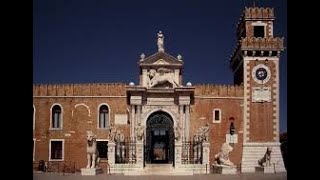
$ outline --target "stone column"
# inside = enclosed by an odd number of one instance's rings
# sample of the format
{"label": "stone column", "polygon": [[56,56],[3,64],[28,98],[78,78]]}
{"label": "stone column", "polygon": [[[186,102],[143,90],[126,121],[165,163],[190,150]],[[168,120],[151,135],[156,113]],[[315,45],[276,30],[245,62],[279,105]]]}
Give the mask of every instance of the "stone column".
{"label": "stone column", "polygon": [[136,165],[140,168],[143,168],[144,165],[143,160],[144,162],[143,156],[144,158],[144,150],[143,141],[137,141],[136,146],[136,155],[137,161]]}
{"label": "stone column", "polygon": [[109,142],[108,145],[108,162],[111,167],[115,164],[115,143],[113,142]]}
{"label": "stone column", "polygon": [[210,164],[209,159],[210,161],[210,143],[208,142],[203,142],[202,147],[203,145],[202,152],[202,164]]}
{"label": "stone column", "polygon": [[134,140],[135,136],[135,113],[136,115],[135,110],[135,105],[131,105],[131,124],[130,125],[131,129],[130,127],[131,131],[131,139]]}
{"label": "stone column", "polygon": [[140,120],[141,114],[141,105],[137,105],[136,115],[136,119],[134,120],[136,121],[135,125],[136,125],[141,122],[141,118]]}
{"label": "stone column", "polygon": [[190,119],[190,108],[189,107],[191,106],[187,105],[186,106],[185,117],[185,121],[186,127],[185,125],[186,137],[185,135],[186,139],[189,139],[189,134],[190,126],[189,128],[190,122],[189,123]]}
{"label": "stone column", "polygon": [[186,133],[185,128],[184,114],[183,109],[183,107],[185,106],[181,105],[179,106],[180,110],[179,111],[180,115],[179,113],[180,117],[180,122],[182,131],[181,134],[181,138],[183,141]]}
{"label": "stone column", "polygon": [[175,144],[175,158],[174,160],[175,164],[175,168],[179,168],[181,165],[181,159],[182,149],[182,145],[181,141],[176,141]]}

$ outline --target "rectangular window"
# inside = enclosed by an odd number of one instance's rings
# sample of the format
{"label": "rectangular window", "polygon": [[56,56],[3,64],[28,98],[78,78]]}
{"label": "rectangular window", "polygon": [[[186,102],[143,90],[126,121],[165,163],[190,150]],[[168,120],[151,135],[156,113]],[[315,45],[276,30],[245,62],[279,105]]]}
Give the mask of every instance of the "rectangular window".
{"label": "rectangular window", "polygon": [[265,37],[265,35],[264,30],[265,26],[254,26],[254,37]]}
{"label": "rectangular window", "polygon": [[215,110],[214,113],[215,114],[214,117],[215,121],[219,121],[220,119],[220,111],[219,110]]}
{"label": "rectangular window", "polygon": [[50,140],[50,160],[63,160],[63,140]]}
{"label": "rectangular window", "polygon": [[99,154],[99,157],[102,159],[108,159],[108,141],[97,141],[97,146]]}
{"label": "rectangular window", "polygon": [[212,119],[213,123],[220,123],[221,121],[221,109],[214,109],[213,112],[213,121]]}

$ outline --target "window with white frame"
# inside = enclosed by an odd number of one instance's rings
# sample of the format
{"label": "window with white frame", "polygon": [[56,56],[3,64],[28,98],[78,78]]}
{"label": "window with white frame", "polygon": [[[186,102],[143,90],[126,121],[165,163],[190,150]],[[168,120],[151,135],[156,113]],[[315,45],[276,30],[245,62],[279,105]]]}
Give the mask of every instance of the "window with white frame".
{"label": "window with white frame", "polygon": [[221,121],[221,109],[214,109],[213,112],[213,123],[220,123]]}
{"label": "window with white frame", "polygon": [[52,139],[50,140],[49,149],[49,160],[52,161],[60,161],[64,160],[64,140],[62,139]]}
{"label": "window with white frame", "polygon": [[35,128],[35,108],[33,104],[33,131]]}
{"label": "window with white frame", "polygon": [[106,140],[97,140],[97,146],[99,154],[100,159],[103,160],[107,160],[108,158],[108,141]]}
{"label": "window with white frame", "polygon": [[101,105],[99,109],[99,128],[108,128],[109,124],[109,109],[107,105]]}
{"label": "window with white frame", "polygon": [[33,138],[33,162],[35,159],[35,146],[36,140],[37,139]]}
{"label": "window with white frame", "polygon": [[62,110],[60,106],[59,105],[55,105],[52,107],[51,120],[51,128],[54,129],[58,129],[62,128]]}

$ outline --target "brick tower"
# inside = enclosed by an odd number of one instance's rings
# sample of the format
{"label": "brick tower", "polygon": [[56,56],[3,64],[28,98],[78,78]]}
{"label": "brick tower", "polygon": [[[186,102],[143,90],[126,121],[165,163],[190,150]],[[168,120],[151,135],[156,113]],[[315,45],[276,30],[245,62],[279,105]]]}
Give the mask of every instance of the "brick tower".
{"label": "brick tower", "polygon": [[238,43],[229,63],[234,74],[234,83],[238,85],[243,83],[244,91],[243,114],[244,129],[243,132],[243,153],[241,163],[241,172],[254,172],[256,167],[258,167],[258,160],[263,157],[268,147],[272,148],[271,159],[271,170],[278,172],[286,172],[284,165],[280,149],[279,136],[279,69],[280,52],[284,50],[283,43],[283,38],[273,37],[273,30],[274,12],[273,8],[255,7],[246,7],[241,17],[237,27],[237,33]]}

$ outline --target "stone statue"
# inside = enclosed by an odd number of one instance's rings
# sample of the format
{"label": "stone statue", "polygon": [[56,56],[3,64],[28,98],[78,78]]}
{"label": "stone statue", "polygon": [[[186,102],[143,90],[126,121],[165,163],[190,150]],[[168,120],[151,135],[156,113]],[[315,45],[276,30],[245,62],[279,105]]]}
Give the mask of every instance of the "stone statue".
{"label": "stone statue", "polygon": [[111,142],[115,142],[115,138],[117,130],[115,126],[112,124],[111,123],[109,130],[109,139]]}
{"label": "stone statue", "polygon": [[179,124],[177,124],[177,126],[175,128],[175,138],[178,142],[181,138],[181,128]]}
{"label": "stone statue", "polygon": [[124,142],[125,140],[124,134],[120,132],[122,131],[118,130],[116,132],[115,138],[115,142]]}
{"label": "stone statue", "polygon": [[231,167],[235,167],[234,163],[230,161],[229,156],[230,152],[233,150],[232,146],[229,145],[229,143],[224,143],[221,148],[220,152],[219,153],[215,155],[214,162],[215,160],[214,164],[217,165]]}
{"label": "stone statue", "polygon": [[92,131],[87,131],[87,137],[86,135],[87,145],[87,164],[86,168],[95,168],[97,164],[98,164],[100,159],[99,158],[99,151],[98,153],[96,138]]}
{"label": "stone statue", "polygon": [[209,125],[207,122],[205,126],[201,127],[196,131],[196,135],[194,136],[196,136],[198,140],[204,141],[208,141],[209,135]]}
{"label": "stone statue", "polygon": [[158,51],[164,52],[164,36],[160,30],[157,34],[157,39]]}
{"label": "stone statue", "polygon": [[259,161],[258,159],[258,164],[263,167],[270,166],[271,166],[271,155],[272,149],[271,147],[267,147],[266,153],[264,154],[263,159],[262,157]]}
{"label": "stone statue", "polygon": [[159,84],[164,84],[162,83],[169,82],[174,87],[179,87],[179,84],[175,82],[174,77],[173,71],[171,69],[163,68],[159,68],[157,72],[155,69],[150,69],[147,75],[149,77],[149,81],[148,86],[151,88]]}
{"label": "stone statue", "polygon": [[139,141],[143,140],[144,134],[144,126],[141,125],[141,123],[138,123],[138,125],[135,130],[136,130],[136,136]]}

